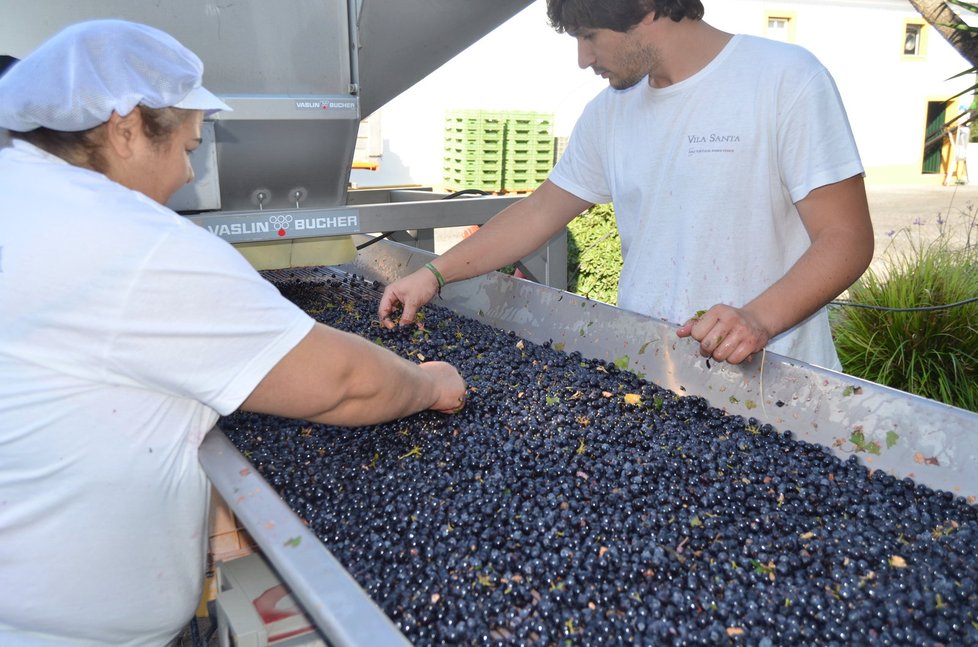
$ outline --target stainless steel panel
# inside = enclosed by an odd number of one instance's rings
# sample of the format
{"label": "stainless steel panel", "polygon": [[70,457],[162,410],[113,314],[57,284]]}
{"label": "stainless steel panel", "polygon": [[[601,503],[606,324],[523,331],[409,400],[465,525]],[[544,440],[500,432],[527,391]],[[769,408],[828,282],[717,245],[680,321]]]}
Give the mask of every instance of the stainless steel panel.
{"label": "stainless steel panel", "polygon": [[270,120],[335,120],[339,119],[360,120],[358,97],[347,95],[296,95],[286,96],[276,95],[250,96],[225,94],[221,97],[233,110],[214,113],[211,117],[215,121]]}
{"label": "stainless steel panel", "polygon": [[393,0],[362,0],[357,22],[359,27],[359,63],[361,107],[363,116],[367,116],[416,83],[506,20],[531,4],[532,0]]}
{"label": "stainless steel panel", "polygon": [[397,231],[411,229],[460,226],[483,223],[514,201],[514,197],[486,197],[488,198],[450,200],[434,199],[406,202],[388,202],[327,209],[305,208],[278,210],[269,209],[194,215],[190,219],[231,243],[342,235],[356,233]]}
{"label": "stainless steel panel", "polygon": [[222,205],[228,211],[259,209],[258,193],[265,193],[263,209],[295,209],[294,193],[298,189],[302,196],[299,206],[323,208],[342,206],[346,200],[346,192],[356,140],[358,120],[314,120],[215,121],[218,149]]}
{"label": "stainless steel panel", "polygon": [[334,647],[358,647],[366,645],[381,647],[401,647],[410,644],[316,537],[218,429],[212,430],[205,438],[199,450],[199,461],[217,490],[252,536],[281,578],[287,582],[293,595],[320,630]]}
{"label": "stainless steel panel", "polygon": [[7,53],[21,57],[67,24],[94,18],[119,18],[146,23],[168,32],[201,57],[205,67],[204,84],[217,94],[349,94],[350,74],[349,29],[346,0],[241,0],[226,3],[202,2],[195,0],[61,0],[0,0],[0,42]]}
{"label": "stainless steel panel", "polygon": [[[351,96],[351,52],[347,0],[244,0],[225,4],[185,0],[122,0],[21,2],[17,0],[0,0],[0,47],[21,58],[62,27],[81,20],[113,17],[143,22],[167,31],[200,56],[204,64],[204,84],[241,112],[214,116],[220,208],[232,210],[259,208],[255,196],[261,192],[266,198],[262,208],[294,208],[297,189],[305,206],[328,207],[344,205],[360,116],[358,98]],[[214,210],[214,200],[191,201],[187,192],[179,206],[184,211]]]}

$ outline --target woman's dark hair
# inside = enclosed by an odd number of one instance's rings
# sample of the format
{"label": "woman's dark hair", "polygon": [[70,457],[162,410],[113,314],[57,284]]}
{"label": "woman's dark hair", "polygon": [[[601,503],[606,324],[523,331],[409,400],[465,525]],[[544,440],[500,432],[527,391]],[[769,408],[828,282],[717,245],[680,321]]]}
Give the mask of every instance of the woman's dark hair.
{"label": "woman's dark hair", "polygon": [[[72,163],[103,173],[107,171],[107,165],[102,154],[103,124],[93,128],[75,132],[60,131],[42,127],[26,132],[8,131],[10,138],[26,141],[49,153]],[[151,109],[141,105],[136,107],[141,111],[143,132],[153,145],[159,147],[165,146],[173,132],[191,115],[192,111],[174,108]]]}
{"label": "woman's dark hair", "polygon": [[15,63],[19,61],[19,59],[15,57],[8,55],[0,55],[0,77]]}
{"label": "woman's dark hair", "polygon": [[547,13],[552,27],[560,33],[574,33],[582,29],[608,29],[619,32],[627,32],[640,22],[651,12],[656,12],[656,20],[665,17],[677,22],[683,19],[699,20],[703,18],[705,10],[700,0],[547,0]]}

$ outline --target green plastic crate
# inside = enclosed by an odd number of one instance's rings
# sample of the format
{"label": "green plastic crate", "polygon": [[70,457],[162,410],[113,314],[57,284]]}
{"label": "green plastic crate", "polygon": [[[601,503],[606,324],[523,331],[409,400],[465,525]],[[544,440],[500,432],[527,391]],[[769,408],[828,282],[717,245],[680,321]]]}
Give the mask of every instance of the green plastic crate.
{"label": "green plastic crate", "polygon": [[445,119],[443,179],[447,188],[460,190],[472,188],[493,191],[525,191],[534,189],[547,178],[554,163],[553,114],[533,111],[503,111],[472,109],[447,111]]}

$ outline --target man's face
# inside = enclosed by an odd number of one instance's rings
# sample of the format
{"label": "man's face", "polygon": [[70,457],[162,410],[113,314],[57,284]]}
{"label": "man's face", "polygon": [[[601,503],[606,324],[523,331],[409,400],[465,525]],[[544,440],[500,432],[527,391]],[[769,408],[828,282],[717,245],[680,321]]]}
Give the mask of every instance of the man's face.
{"label": "man's face", "polygon": [[583,69],[590,67],[597,74],[607,79],[612,88],[625,89],[638,83],[656,67],[660,58],[658,50],[653,46],[644,42],[635,29],[624,33],[606,29],[591,29],[583,28],[572,34],[578,42],[578,64]]}

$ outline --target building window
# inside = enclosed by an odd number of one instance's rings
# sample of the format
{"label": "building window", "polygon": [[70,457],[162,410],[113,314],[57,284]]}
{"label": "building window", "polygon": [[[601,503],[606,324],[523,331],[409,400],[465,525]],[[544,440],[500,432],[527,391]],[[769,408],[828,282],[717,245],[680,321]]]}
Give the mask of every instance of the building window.
{"label": "building window", "polygon": [[924,51],[924,34],[923,29],[924,25],[920,23],[906,23],[903,44],[903,55],[909,57],[918,57],[923,55]]}
{"label": "building window", "polygon": [[794,15],[786,12],[766,14],[766,19],[765,34],[768,38],[785,42],[794,42],[795,38],[794,30],[795,24]]}

